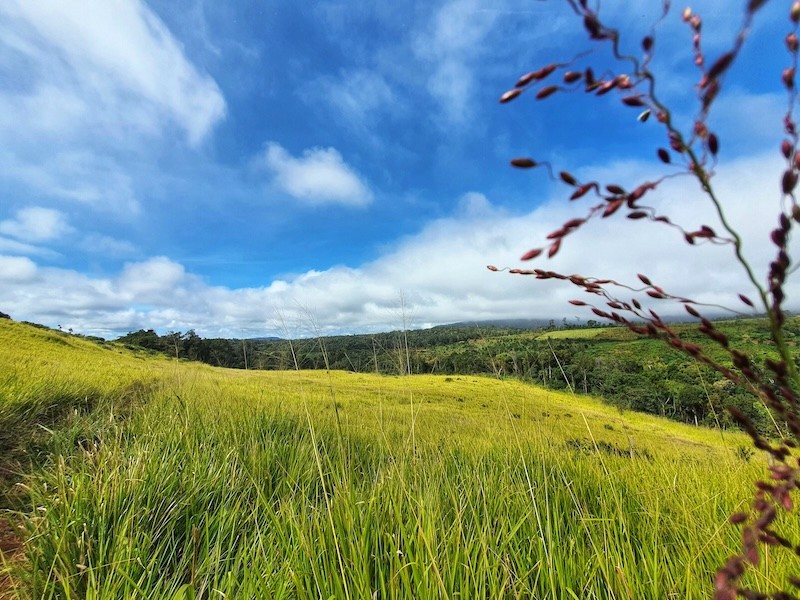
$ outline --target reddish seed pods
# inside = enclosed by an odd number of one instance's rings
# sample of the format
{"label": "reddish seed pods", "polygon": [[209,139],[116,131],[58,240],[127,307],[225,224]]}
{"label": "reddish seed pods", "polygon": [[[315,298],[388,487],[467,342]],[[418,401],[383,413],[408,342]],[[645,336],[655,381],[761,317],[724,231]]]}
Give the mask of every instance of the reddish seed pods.
{"label": "reddish seed pods", "polygon": [[540,100],[548,97],[557,91],[558,91],[558,86],[553,85],[547,86],[541,89],[536,95],[536,99]]}
{"label": "reddish seed pods", "polygon": [[523,256],[519,259],[525,261],[533,259],[539,256],[544,250],[540,248],[536,248],[529,251],[523,255]]}
{"label": "reddish seed pods", "polygon": [[517,158],[511,159],[510,164],[515,167],[520,168],[532,168],[537,167],[538,163],[532,159],[524,157]]}
{"label": "reddish seed pods", "polygon": [[559,175],[562,181],[568,185],[575,186],[577,183],[576,179],[569,173],[565,171],[561,171]]}
{"label": "reddish seed pods", "polygon": [[519,88],[515,88],[506,92],[500,97],[499,102],[502,103],[507,103],[518,97],[522,92],[523,90]]}

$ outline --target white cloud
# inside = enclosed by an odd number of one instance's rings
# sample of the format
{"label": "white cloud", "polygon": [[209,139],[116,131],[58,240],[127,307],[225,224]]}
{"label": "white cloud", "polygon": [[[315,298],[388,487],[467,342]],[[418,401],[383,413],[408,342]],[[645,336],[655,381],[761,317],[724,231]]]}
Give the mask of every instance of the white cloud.
{"label": "white cloud", "polygon": [[188,281],[188,277],[183,266],[163,257],[157,257],[141,263],[131,263],[126,265],[117,281],[118,288],[123,296],[130,297],[137,302],[150,302],[152,297],[157,298],[168,290],[175,289]]}
{"label": "white cloud", "polygon": [[29,283],[33,281],[37,272],[37,268],[34,262],[28,258],[22,257],[0,255],[0,280],[9,283]]}
{"label": "white cloud", "polygon": [[[125,117],[132,114],[149,118],[142,113],[153,112],[177,123],[185,132],[191,143],[198,143],[225,113],[225,102],[215,81],[200,72],[186,59],[181,48],[155,14],[139,0],[89,0],[77,1],[41,0],[36,2],[16,1],[3,3],[0,14],[5,24],[2,38],[7,48],[13,48],[43,74],[55,76],[56,86],[39,85],[30,97],[47,119],[52,119],[61,126],[65,122],[56,117],[62,106],[52,104],[52,99],[68,98],[66,116],[92,118],[88,112],[100,107]],[[8,29],[21,33],[11,36]],[[42,105],[41,98],[51,98]]]}
{"label": "white cloud", "polygon": [[0,254],[16,255],[37,256],[50,259],[59,257],[58,253],[49,249],[39,246],[0,236]]}
{"label": "white cloud", "polygon": [[8,152],[0,152],[0,175],[22,183],[40,194],[90,205],[100,210],[118,213],[127,216],[138,213],[140,205],[135,195],[132,179],[115,161],[107,157],[88,151],[65,150],[49,157],[30,162],[19,158]]}
{"label": "white cloud", "polygon": [[[728,246],[687,246],[678,232],[658,224],[628,220],[621,215],[591,223],[569,238],[556,258],[520,264],[519,255],[544,241],[547,234],[588,207],[589,200],[566,202],[567,189],[547,203],[526,215],[510,215],[493,207],[481,193],[466,194],[456,215],[429,223],[420,233],[403,239],[377,260],[356,267],[340,266],[324,271],[312,271],[258,288],[231,289],[209,285],[179,264],[163,257],[126,265],[117,277],[96,278],[61,269],[38,267],[29,259],[9,257],[0,258],[0,275],[15,280],[15,285],[0,286],[0,308],[14,317],[70,327],[82,332],[109,335],[143,327],[186,330],[192,327],[203,335],[245,336],[279,333],[274,325],[278,314],[295,330],[296,322],[307,326],[298,333],[311,334],[309,314],[325,334],[400,327],[400,293],[404,294],[412,326],[503,317],[592,318],[592,313],[568,305],[570,298],[592,299],[568,283],[488,272],[484,265],[539,267],[636,283],[636,272],[644,272],[667,291],[702,301],[742,308],[737,293],[753,295]],[[776,221],[781,162],[770,155],[736,161],[719,170],[716,186],[728,217],[745,237],[745,251],[757,273],[763,274],[775,251],[768,236]],[[664,189],[654,195],[651,203],[691,229],[706,223],[721,232],[694,181],[687,178],[668,180]],[[626,163],[584,171],[578,175],[629,185],[647,177],[653,164]],[[786,288],[789,308],[800,308],[800,287],[790,281]],[[682,314],[681,306],[655,300],[646,303],[665,314]]]}
{"label": "white cloud", "polygon": [[81,248],[90,253],[97,255],[101,255],[117,257],[122,257],[129,256],[136,253],[136,249],[135,245],[128,241],[108,236],[95,233],[89,233],[81,235],[80,244]]}
{"label": "white cloud", "polygon": [[153,160],[156,142],[181,140],[195,146],[201,143],[225,114],[225,101],[215,81],[191,62],[161,20],[140,0],[43,0],[39,1],[11,0],[0,5],[0,179],[18,184],[18,194],[79,202],[128,217],[140,209],[134,182],[147,180],[141,173]]}
{"label": "white cloud", "polygon": [[480,0],[450,0],[438,10],[426,28],[415,35],[412,41],[413,50],[418,60],[428,64],[429,75],[427,82],[428,91],[440,105],[448,121],[455,124],[464,124],[471,115],[474,96],[476,59],[480,56],[484,39],[492,29],[497,17],[497,12],[481,10]]}
{"label": "white cloud", "polygon": [[0,222],[0,234],[8,235],[24,242],[41,242],[50,241],[58,238],[71,230],[64,215],[60,211],[39,207],[29,207],[17,211],[15,218],[6,220]]}
{"label": "white cloud", "polygon": [[340,204],[352,206],[364,206],[372,200],[372,194],[364,181],[344,160],[340,153],[335,148],[316,148],[305,151],[301,158],[292,157],[280,144],[270,142],[263,154],[263,162],[274,175],[274,182],[277,187],[296,199],[315,205],[324,204]]}
{"label": "white cloud", "polygon": [[313,87],[321,89],[321,94],[317,91],[314,95],[315,101],[320,95],[328,101],[336,110],[340,114],[356,125],[366,126],[377,113],[391,114],[397,112],[400,102],[384,76],[375,70],[357,69],[342,72],[338,77],[323,77],[313,83]]}

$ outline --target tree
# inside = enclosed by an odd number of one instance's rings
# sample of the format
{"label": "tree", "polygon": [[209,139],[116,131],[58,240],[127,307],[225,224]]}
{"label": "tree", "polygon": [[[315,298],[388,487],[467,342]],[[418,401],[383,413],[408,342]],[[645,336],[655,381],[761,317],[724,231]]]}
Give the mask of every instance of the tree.
{"label": "tree", "polygon": [[[762,359],[732,346],[728,338],[705,314],[712,307],[664,288],[644,273],[633,283],[577,274],[564,274],[543,268],[509,269],[512,274],[531,276],[538,280],[566,280],[590,296],[590,300],[574,299],[571,304],[589,309],[596,316],[624,326],[640,335],[656,338],[720,374],[735,387],[726,394],[738,400],[727,405],[728,415],[750,435],[754,446],[770,455],[769,479],[756,482],[751,510],[731,515],[731,523],[742,526],[742,551],[719,569],[715,582],[715,599],[731,600],[738,595],[747,598],[796,598],[784,590],[764,593],[745,588],[740,580],[749,565],[758,565],[764,546],[782,547],[800,554],[800,544],[777,530],[778,514],[792,511],[800,474],[797,449],[800,445],[800,366],[786,337],[785,282],[795,268],[789,249],[790,234],[800,219],[800,207],[794,194],[800,172],[800,139],[793,110],[799,94],[795,79],[798,61],[800,2],[778,4],[788,10],[788,32],[784,41],[790,59],[778,79],[788,97],[788,107],[783,117],[783,140],[778,150],[786,163],[777,186],[781,196],[773,206],[777,219],[769,240],[775,257],[761,277],[742,253],[743,235],[730,224],[724,200],[718,194],[714,177],[720,149],[720,135],[709,126],[709,117],[723,88],[724,78],[738,58],[759,11],[767,4],[766,0],[747,0],[742,25],[728,50],[708,62],[703,49],[702,17],[687,8],[681,15],[691,32],[694,61],[701,75],[696,85],[698,111],[688,130],[682,130],[672,112],[656,93],[657,74],[650,69],[655,49],[656,27],[641,40],[641,52],[636,56],[621,53],[621,32],[606,24],[587,0],[567,0],[595,47],[608,46],[615,62],[615,72],[573,68],[585,54],[547,65],[521,76],[513,87],[499,98],[505,104],[525,94],[541,100],[581,88],[594,97],[616,94],[623,105],[637,109],[640,121],[654,120],[663,130],[664,146],[654,148],[656,157],[673,171],[628,190],[612,182],[582,181],[566,169],[558,172],[558,177],[570,190],[570,200],[597,200],[582,214],[571,219],[547,236],[546,243],[523,254],[522,261],[555,256],[572,237],[595,220],[623,216],[638,223],[650,222],[679,230],[684,243],[694,246],[713,244],[730,247],[729,267],[742,270],[750,286],[734,299],[741,306],[764,313],[769,321],[770,355]],[[680,173],[699,183],[699,195],[713,208],[717,223],[686,227],[643,203],[667,178],[674,176],[676,164]],[[678,303],[696,322],[697,343],[675,330],[652,306],[658,304]],[[742,407],[742,392],[760,400],[775,428],[775,437],[769,440]],[[681,409],[697,414],[699,390],[681,385],[674,390]],[[521,156],[510,161],[518,169],[545,168],[555,180],[555,170],[549,162]],[[664,0],[662,19],[670,16],[670,2]],[[800,590],[800,577],[790,582]],[[559,74],[562,83],[549,83]],[[721,348],[726,358],[716,359]]]}

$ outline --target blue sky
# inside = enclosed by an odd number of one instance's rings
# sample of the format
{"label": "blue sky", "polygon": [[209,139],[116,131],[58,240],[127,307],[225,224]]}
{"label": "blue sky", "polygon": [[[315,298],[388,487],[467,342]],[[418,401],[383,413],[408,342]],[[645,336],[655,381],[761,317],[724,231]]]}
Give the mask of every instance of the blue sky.
{"label": "blue sky", "polygon": [[[597,100],[577,91],[538,102],[525,95],[507,106],[496,101],[519,75],[592,47],[565,2],[530,0],[450,0],[427,2],[120,0],[11,0],[0,5],[0,309],[13,317],[110,337],[143,327],[233,336],[363,332],[398,328],[405,318],[415,328],[456,321],[515,317],[560,318],[588,317],[565,302],[581,293],[569,287],[488,272],[484,265],[521,266],[518,257],[567,220],[588,208],[565,201],[571,191],[540,173],[509,169],[509,158],[529,154],[581,176],[629,186],[670,171],[656,159],[655,148],[666,145],[664,131],[651,121],[642,125],[614,93]],[[747,251],[758,267],[771,259],[767,235],[779,208],[781,118],[787,104],[778,79],[789,58],[781,43],[788,28],[787,3],[770,3],[757,20],[744,54],[728,76],[710,124],[720,133],[722,148],[716,179],[728,211],[748,239]],[[687,248],[673,231],[650,223],[630,224],[621,216],[577,233],[547,268],[626,280],[646,271],[668,291],[734,306],[736,292],[752,293],[730,262],[730,248]],[[662,96],[688,131],[697,107],[689,32],[677,7],[657,31],[654,66]],[[654,197],[654,204],[690,227],[714,221],[691,179],[673,179]],[[632,52],[657,15],[653,1],[605,2],[600,16],[630,34],[622,40]],[[704,48],[711,60],[728,48],[742,16],[709,0],[694,5],[704,19]],[[575,64],[609,66],[603,49]]]}

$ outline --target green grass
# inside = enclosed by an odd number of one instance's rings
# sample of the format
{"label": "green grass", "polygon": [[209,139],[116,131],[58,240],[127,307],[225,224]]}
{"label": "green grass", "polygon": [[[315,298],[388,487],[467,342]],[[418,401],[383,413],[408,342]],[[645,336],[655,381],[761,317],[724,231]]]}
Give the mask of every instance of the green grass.
{"label": "green grass", "polygon": [[615,328],[607,327],[599,327],[597,328],[587,328],[567,329],[555,330],[546,332],[535,337],[535,341],[544,341],[548,339],[592,339],[605,334]]}
{"label": "green grass", "polygon": [[[736,450],[749,444],[742,434],[682,426],[650,416],[619,412],[594,400],[545,391],[519,382],[468,376],[392,377],[335,372],[244,372],[151,358],[12,323],[0,322],[0,373],[0,411],[23,430],[35,433],[38,420],[50,419],[49,434],[35,438],[39,455],[25,481],[25,506],[13,515],[25,529],[25,559],[8,566],[18,583],[13,597],[42,599],[193,598],[556,598],[595,599],[709,598],[714,570],[737,548],[737,530],[724,522],[752,493],[752,481],[765,471],[760,459],[744,460]],[[767,588],[785,581],[791,562],[778,553],[767,558],[750,580]],[[59,405],[58,418],[40,407]]]}

